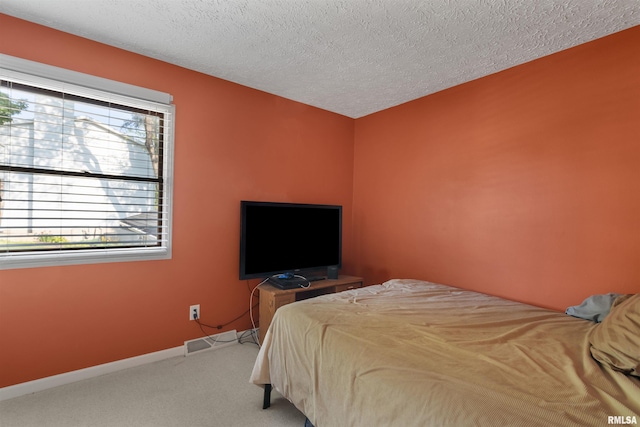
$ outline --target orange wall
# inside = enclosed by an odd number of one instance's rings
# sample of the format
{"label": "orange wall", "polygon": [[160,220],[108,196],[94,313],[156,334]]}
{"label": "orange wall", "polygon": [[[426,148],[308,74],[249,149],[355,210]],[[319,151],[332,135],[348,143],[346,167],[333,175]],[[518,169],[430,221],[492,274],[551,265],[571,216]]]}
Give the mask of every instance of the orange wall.
{"label": "orange wall", "polygon": [[[0,271],[0,387],[181,345],[183,341],[203,335],[195,323],[188,320],[188,305],[201,304],[203,322],[215,325],[230,321],[249,308],[248,284],[238,280],[239,210],[241,199],[342,204],[345,218],[352,216],[353,138],[354,120],[118,49],[0,14],[0,52],[19,57],[171,93],[176,107],[174,216],[173,225],[173,256],[172,260],[10,270]],[[344,221],[344,273],[353,267],[350,221]],[[246,316],[221,330],[251,328],[250,319]],[[310,161],[312,166],[301,163],[301,158]]]}
{"label": "orange wall", "polygon": [[624,31],[355,121],[354,223],[355,247],[359,273],[370,283],[396,277],[418,278],[476,290],[560,310],[580,302],[590,294],[612,292],[640,292],[640,54],[640,26]]}
{"label": "orange wall", "polygon": [[[215,325],[232,319],[248,308],[249,291],[238,278],[239,199],[251,199],[343,204],[344,208],[344,272],[363,275],[369,284],[393,277],[415,277],[464,287],[560,309],[596,292],[640,292],[640,138],[636,127],[640,116],[640,61],[633,48],[640,43],[639,27],[354,121],[341,116],[0,14],[0,52],[171,93],[177,108],[175,161],[174,252],[172,260],[0,271],[0,387],[181,345],[202,333],[187,317],[189,304],[201,304],[203,321]],[[222,330],[250,328],[247,316]],[[311,168],[298,162],[302,157],[318,164]],[[286,170],[274,167],[286,161]]]}

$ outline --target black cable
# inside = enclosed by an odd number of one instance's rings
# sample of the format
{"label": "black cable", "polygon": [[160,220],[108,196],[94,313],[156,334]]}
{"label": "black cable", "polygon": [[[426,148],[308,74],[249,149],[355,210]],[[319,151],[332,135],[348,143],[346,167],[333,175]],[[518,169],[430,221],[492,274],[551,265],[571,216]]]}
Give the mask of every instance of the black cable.
{"label": "black cable", "polygon": [[[243,332],[240,336],[235,339],[231,340],[221,340],[210,335],[205,331],[203,327],[216,328],[221,328],[219,327],[215,327],[208,325],[204,324],[197,319],[195,319],[203,334],[208,338],[216,343],[226,343],[237,342],[241,344],[247,343],[247,342],[259,345],[255,336],[255,330],[251,329]],[[252,340],[243,342],[242,339],[246,338],[246,334],[250,334]]]}
{"label": "black cable", "polygon": [[[244,316],[252,311],[252,309],[258,307],[260,303],[257,303],[237,317],[226,323],[215,326],[206,324],[201,322],[199,318],[194,319],[198,325],[205,336],[214,341],[222,343],[227,343],[237,341],[242,344],[241,340],[246,332],[250,333],[252,338],[252,342],[259,346],[257,339],[255,335],[254,329],[244,332],[243,335],[235,340],[227,341],[220,341],[215,338],[211,336],[205,331],[203,327],[219,330],[227,326],[240,319]],[[250,286],[248,279],[247,281],[247,286],[248,290],[252,295],[255,288],[252,290]],[[256,288],[265,282],[264,281],[257,285]],[[253,319],[251,319],[253,324],[254,324]],[[255,296],[257,299],[258,295]]]}
{"label": "black cable", "polygon": [[[255,335],[255,330],[251,329],[253,330],[248,330],[243,332],[238,338],[238,342],[241,344],[249,343],[252,344],[259,346],[257,339]],[[250,336],[250,340],[246,341],[241,341],[247,337],[248,334]]]}
{"label": "black cable", "polygon": [[[197,323],[202,326],[214,329],[221,329],[226,326],[227,326],[240,319],[244,316],[249,313],[250,310],[246,310],[246,311],[237,317],[230,321],[226,323],[215,326],[206,324],[199,321],[201,320],[197,319],[196,318]],[[258,306],[260,304],[256,303],[253,307],[254,308]]]}
{"label": "black cable", "polygon": [[228,343],[238,341],[238,339],[237,338],[233,340],[227,341],[221,341],[211,336],[202,328],[203,324],[198,320],[200,319],[195,319],[201,330],[204,335],[209,339],[215,342],[226,343]]}

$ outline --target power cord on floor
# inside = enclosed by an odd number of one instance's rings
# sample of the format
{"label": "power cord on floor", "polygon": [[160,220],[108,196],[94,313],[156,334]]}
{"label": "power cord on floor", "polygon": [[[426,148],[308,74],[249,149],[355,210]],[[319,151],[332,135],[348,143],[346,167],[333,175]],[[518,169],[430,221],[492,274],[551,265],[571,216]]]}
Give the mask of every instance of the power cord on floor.
{"label": "power cord on floor", "polygon": [[249,343],[252,344],[259,346],[258,341],[258,337],[255,329],[251,329],[251,330],[244,331],[238,338],[238,342],[241,344]]}
{"label": "power cord on floor", "polygon": [[[193,315],[193,320],[195,320],[202,332],[204,336],[216,342],[223,343],[227,343],[236,341],[242,344],[248,342],[250,342],[260,346],[259,336],[256,332],[256,326],[253,314],[253,309],[257,307],[259,303],[253,303],[254,294],[257,289],[269,280],[265,279],[252,289],[250,293],[250,304],[249,309],[230,321],[223,324],[215,325],[210,325],[202,322],[199,318],[197,312],[194,311]],[[249,312],[252,326],[252,329],[243,333],[236,340],[231,340],[221,341],[210,335],[204,328],[207,328],[220,330],[245,316]],[[247,333],[251,337],[251,341],[243,341],[243,339],[247,338]],[[248,286],[250,290],[249,284]]]}

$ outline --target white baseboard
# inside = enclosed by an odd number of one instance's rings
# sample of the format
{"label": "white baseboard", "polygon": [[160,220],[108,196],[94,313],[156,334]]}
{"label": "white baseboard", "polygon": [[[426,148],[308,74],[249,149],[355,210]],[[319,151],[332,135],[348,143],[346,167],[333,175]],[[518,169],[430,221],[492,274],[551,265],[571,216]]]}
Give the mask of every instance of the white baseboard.
{"label": "white baseboard", "polygon": [[39,379],[2,388],[0,388],[0,401],[6,400],[63,385],[95,377],[129,368],[170,358],[184,355],[184,346],[181,346],[172,348],[142,355],[95,366]]}
{"label": "white baseboard", "polygon": [[[2,388],[0,388],[0,401],[6,400],[63,385],[115,372],[149,363],[155,362],[174,357],[182,356],[186,356],[187,352],[186,347],[187,341],[185,345],[142,355],[65,373],[39,379]],[[249,330],[238,333],[234,330],[237,337],[242,337]],[[222,346],[219,342],[214,348],[226,346],[235,343],[226,343]],[[254,329],[254,334],[258,334],[258,329]],[[218,334],[223,335],[228,333]]]}

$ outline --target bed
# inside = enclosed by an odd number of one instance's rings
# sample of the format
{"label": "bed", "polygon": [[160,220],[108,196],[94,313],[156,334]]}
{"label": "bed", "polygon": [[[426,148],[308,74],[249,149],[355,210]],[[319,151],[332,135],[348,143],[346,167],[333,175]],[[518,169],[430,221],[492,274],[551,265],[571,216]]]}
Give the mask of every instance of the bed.
{"label": "bed", "polygon": [[[640,379],[637,365],[616,367],[592,357],[594,335],[625,303],[614,309],[601,325],[562,313],[453,287],[416,280],[391,280],[386,283],[296,302],[278,309],[266,334],[251,376],[251,382],[260,386],[271,385],[301,411],[315,427],[340,426],[435,426],[496,425],[595,426],[640,422]],[[639,356],[638,331],[627,328],[620,333],[602,330],[601,339],[622,340],[623,351]],[[638,301],[634,295],[626,303],[637,311]]]}

